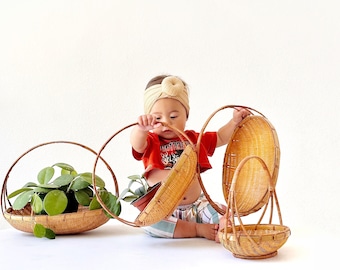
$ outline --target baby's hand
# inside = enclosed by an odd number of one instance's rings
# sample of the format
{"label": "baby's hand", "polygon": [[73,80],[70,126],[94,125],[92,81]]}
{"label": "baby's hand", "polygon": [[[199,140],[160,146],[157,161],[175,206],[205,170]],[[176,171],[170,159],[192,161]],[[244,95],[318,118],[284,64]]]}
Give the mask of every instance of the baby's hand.
{"label": "baby's hand", "polygon": [[147,115],[143,115],[139,116],[137,121],[139,128],[143,130],[144,131],[148,131],[156,128],[162,125],[160,124],[162,123],[157,122],[157,120],[155,116],[150,114],[145,114]]}
{"label": "baby's hand", "polygon": [[244,108],[240,107],[236,107],[233,113],[233,121],[237,124],[241,121],[246,117],[250,115],[251,114],[250,111]]}

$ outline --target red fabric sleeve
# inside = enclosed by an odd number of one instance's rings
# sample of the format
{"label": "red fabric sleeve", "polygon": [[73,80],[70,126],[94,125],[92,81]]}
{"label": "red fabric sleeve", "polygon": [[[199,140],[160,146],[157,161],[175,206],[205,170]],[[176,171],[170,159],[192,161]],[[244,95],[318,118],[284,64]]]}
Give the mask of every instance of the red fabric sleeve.
{"label": "red fabric sleeve", "polygon": [[[217,133],[215,132],[205,132],[201,140],[200,150],[199,155],[199,159],[200,171],[203,172],[207,170],[212,168],[212,167],[209,161],[208,156],[212,156],[216,148],[217,140]],[[186,132],[186,133],[191,141],[196,144],[199,136],[199,133],[198,133],[194,131],[190,130]]]}

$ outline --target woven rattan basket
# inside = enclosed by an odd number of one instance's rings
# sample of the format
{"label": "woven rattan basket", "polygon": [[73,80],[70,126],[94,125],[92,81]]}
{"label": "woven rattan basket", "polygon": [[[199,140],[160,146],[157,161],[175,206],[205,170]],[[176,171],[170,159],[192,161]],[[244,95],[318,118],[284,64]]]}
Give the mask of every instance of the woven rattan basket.
{"label": "woven rattan basket", "polygon": [[41,224],[45,227],[53,230],[55,234],[61,235],[66,234],[76,234],[95,229],[96,228],[106,223],[110,219],[104,214],[103,209],[90,210],[86,207],[79,207],[77,212],[71,213],[67,213],[54,216],[44,215],[32,215],[30,209],[25,209],[22,211],[13,210],[9,207],[3,214],[6,220],[10,223],[12,227],[24,232],[31,233],[33,232],[33,227],[32,225],[36,223]]}
{"label": "woven rattan basket", "polygon": [[[237,258],[250,259],[262,259],[272,257],[276,255],[279,248],[281,248],[286,242],[291,233],[289,227],[283,225],[281,213],[273,181],[268,168],[263,160],[257,156],[248,156],[240,162],[235,171],[229,192],[227,207],[227,211],[231,213],[231,226],[223,228],[218,234],[221,244]],[[263,212],[257,224],[243,224],[238,207],[238,194],[237,185],[238,177],[249,161],[253,161],[257,162],[262,166],[262,170],[266,172],[267,189],[270,197],[264,206]],[[279,224],[272,224],[274,202],[277,210],[279,220]],[[269,221],[268,224],[261,224],[262,220],[268,209],[268,205],[270,205]],[[235,216],[237,218],[239,226],[235,224]]]}
{"label": "woven rattan basket", "polygon": [[[253,155],[260,157],[265,161],[271,176],[274,187],[276,185],[279,167],[280,155],[279,141],[274,127],[264,115],[256,110],[249,107],[233,105],[229,105],[220,108],[211,114],[205,123],[200,133],[199,142],[201,137],[207,126],[215,114],[223,109],[232,108],[236,109],[240,108],[244,108],[250,111],[251,115],[243,119],[238,125],[234,131],[225,151],[223,166],[222,187],[225,200],[228,201],[229,191],[235,170],[237,166],[243,158]],[[245,166],[238,177],[237,186],[237,197],[239,214],[243,216],[257,211],[265,205],[269,198],[269,193],[267,189],[266,172],[261,169],[261,164],[251,159]],[[200,183],[207,198],[215,209],[220,213],[224,214],[225,210],[219,208],[211,199],[200,178]],[[197,149],[199,150],[199,143]]]}
{"label": "woven rattan basket", "polygon": [[192,145],[188,144],[173,168],[171,170],[165,182],[160,187],[154,196],[144,209],[138,216],[135,221],[138,226],[147,226],[162,220],[173,212],[180,202],[193,179],[196,171],[197,161],[197,155]]}
{"label": "woven rattan basket", "polygon": [[[186,142],[187,146],[174,166],[171,170],[167,178],[157,190],[154,196],[147,204],[143,210],[139,214],[134,221],[128,221],[120,217],[114,215],[103,203],[99,197],[98,200],[106,211],[118,220],[128,225],[136,227],[149,226],[158,222],[170,215],[178,205],[185,192],[193,180],[196,172],[197,162],[197,155],[195,146],[185,134],[176,128],[164,123],[162,124],[176,132],[183,142]],[[137,124],[135,123],[127,126],[121,129],[114,134],[107,140],[99,151],[94,165],[93,176],[95,173],[98,159],[106,147],[113,138],[123,131]]]}
{"label": "woven rattan basket", "polygon": [[268,224],[247,224],[242,227],[240,226],[235,226],[234,228],[228,227],[225,232],[224,228],[219,234],[220,241],[226,249],[233,253],[234,257],[245,259],[263,259],[272,257],[277,255],[277,250],[284,245],[290,235],[290,230],[287,226]]}
{"label": "woven rattan basket", "polygon": [[[61,144],[72,145],[79,147],[97,155],[95,151],[84,145],[75,142],[63,141],[53,141],[49,142],[43,143],[33,147],[21,155],[12,165],[7,173],[2,187],[1,196],[1,207],[3,215],[7,222],[16,229],[25,232],[32,233],[33,231],[34,224],[38,223],[43,225],[48,228],[53,230],[55,234],[75,234],[87,231],[92,230],[106,223],[109,219],[102,209],[90,210],[86,207],[79,207],[77,212],[61,214],[53,216],[45,215],[35,215],[28,205],[23,210],[13,210],[11,203],[7,196],[8,194],[7,186],[10,174],[17,163],[25,156],[32,151],[38,148],[50,145]],[[100,160],[103,161],[109,171],[113,174],[113,173],[109,165],[100,156]],[[116,193],[119,192],[117,183],[115,182]]]}

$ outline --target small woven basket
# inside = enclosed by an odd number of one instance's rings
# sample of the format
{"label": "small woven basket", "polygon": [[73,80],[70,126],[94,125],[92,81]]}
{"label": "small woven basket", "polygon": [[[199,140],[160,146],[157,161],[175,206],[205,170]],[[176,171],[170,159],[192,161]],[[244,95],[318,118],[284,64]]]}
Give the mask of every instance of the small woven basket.
{"label": "small woven basket", "polygon": [[[93,153],[93,154],[98,155],[95,151],[88,147],[79,143],[67,141],[53,141],[40,144],[33,147],[21,155],[12,165],[7,173],[2,187],[1,196],[1,209],[4,217],[11,226],[21,231],[31,233],[33,232],[34,225],[37,223],[41,224],[48,228],[53,230],[55,234],[75,234],[87,231],[92,230],[106,223],[109,219],[102,209],[93,210],[89,210],[88,207],[78,206],[78,212],[66,213],[53,216],[45,215],[35,215],[28,205],[23,210],[13,210],[10,200],[8,198],[7,184],[9,179],[9,176],[16,164],[25,156],[32,151],[38,148],[50,145],[61,144],[74,145]],[[112,175],[114,175],[112,170],[105,160],[100,157]],[[119,192],[117,183],[115,180],[115,188],[117,193]]]}
{"label": "small woven basket", "polygon": [[272,257],[277,255],[277,250],[284,245],[290,235],[290,230],[287,226],[267,224],[250,224],[242,226],[236,226],[233,228],[229,227],[221,230],[219,237],[221,242],[226,249],[233,253],[234,257],[245,259],[263,259]]}
{"label": "small woven basket", "polygon": [[[231,216],[231,226],[223,228],[218,234],[221,244],[237,258],[250,259],[262,259],[272,257],[276,255],[279,248],[281,248],[286,242],[291,233],[289,227],[283,225],[281,213],[273,182],[268,168],[263,160],[257,156],[248,156],[240,162],[235,171],[229,193],[227,212],[230,212]],[[238,177],[242,170],[248,162],[254,160],[260,164],[265,172],[267,172],[267,189],[270,197],[264,206],[264,210],[257,224],[243,224],[239,210],[237,201],[239,200],[238,196],[237,183]],[[272,224],[273,211],[274,207],[274,201],[278,212],[279,224]],[[268,208],[270,204],[269,224],[261,224],[262,220]],[[235,216],[237,217],[239,225],[235,225]]]}
{"label": "small woven basket", "polygon": [[[176,132],[181,140],[187,144],[185,149],[173,168],[171,169],[167,178],[159,187],[154,195],[144,208],[139,214],[134,221],[128,221],[116,215],[109,210],[98,196],[98,200],[105,210],[116,219],[128,225],[135,227],[149,226],[158,222],[170,215],[178,205],[185,192],[192,182],[196,173],[197,161],[197,157],[196,148],[186,134],[174,127],[165,123],[161,123]],[[114,134],[107,140],[99,151],[94,165],[93,176],[95,173],[98,159],[106,147],[113,138],[123,131],[137,124],[136,122],[121,129]]]}

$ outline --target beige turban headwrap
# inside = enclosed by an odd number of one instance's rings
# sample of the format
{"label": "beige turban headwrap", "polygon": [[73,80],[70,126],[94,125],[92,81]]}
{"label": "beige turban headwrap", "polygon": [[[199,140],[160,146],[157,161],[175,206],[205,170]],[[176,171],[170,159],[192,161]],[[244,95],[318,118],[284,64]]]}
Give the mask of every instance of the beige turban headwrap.
{"label": "beige turban headwrap", "polygon": [[185,107],[188,117],[190,108],[189,103],[188,91],[183,82],[178,78],[174,76],[170,76],[165,78],[164,78],[161,84],[157,84],[150,87],[145,90],[144,95],[144,110],[147,115],[151,112],[152,107],[157,100],[164,98],[171,98],[179,101]]}

